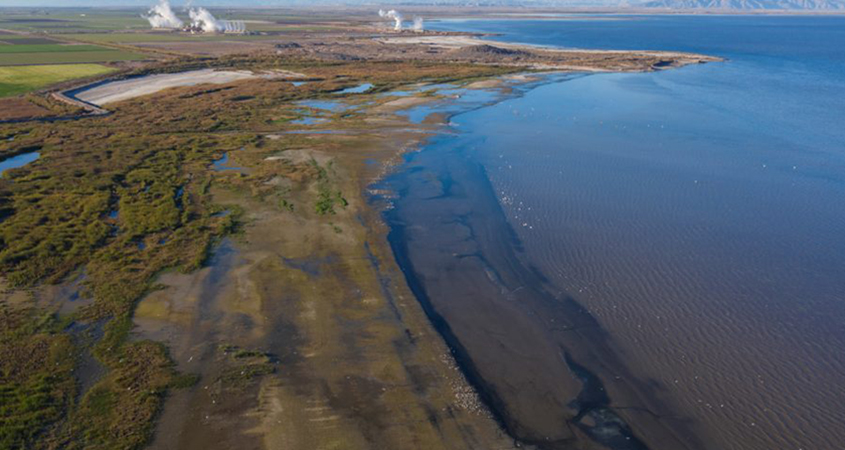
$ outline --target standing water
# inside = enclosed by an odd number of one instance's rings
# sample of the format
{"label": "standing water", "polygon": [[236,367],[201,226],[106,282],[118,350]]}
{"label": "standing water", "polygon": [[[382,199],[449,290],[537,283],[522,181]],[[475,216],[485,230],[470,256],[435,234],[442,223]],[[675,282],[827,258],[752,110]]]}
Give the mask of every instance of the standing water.
{"label": "standing water", "polygon": [[[788,449],[835,450],[845,442],[845,147],[845,17],[774,17],[614,16],[606,19],[449,21],[431,25],[442,30],[499,32],[502,40],[566,47],[689,51],[724,57],[728,61],[655,73],[590,75],[549,82],[508,100],[454,117],[459,133],[436,138],[385,183],[398,194],[388,215],[396,257],[433,316],[445,319],[461,354],[487,399],[510,426],[551,434],[577,414],[574,425],[595,434],[583,417],[598,400],[607,402],[631,428],[631,437],[623,426],[614,436],[634,439],[635,444],[608,444],[615,448]],[[601,381],[610,398],[586,395],[587,386]],[[583,381],[582,390],[559,388],[575,379]],[[514,368],[505,360],[530,354]],[[554,400],[557,391],[574,403]],[[531,408],[519,404],[520,397],[534,402]],[[512,395],[507,386],[523,386],[527,386]],[[587,384],[584,370],[598,377]]]}
{"label": "standing water", "polygon": [[22,167],[36,160],[40,157],[40,152],[29,152],[10,157],[1,161],[0,162],[0,178],[2,178],[3,174],[6,170],[15,168]]}

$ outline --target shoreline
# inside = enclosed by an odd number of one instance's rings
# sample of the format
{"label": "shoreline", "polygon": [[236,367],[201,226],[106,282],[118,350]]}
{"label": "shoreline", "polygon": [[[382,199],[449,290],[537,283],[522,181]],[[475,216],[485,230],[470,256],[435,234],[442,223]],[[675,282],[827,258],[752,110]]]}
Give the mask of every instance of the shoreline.
{"label": "shoreline", "polygon": [[[72,329],[100,333],[67,354],[67,364],[85,366],[74,355],[94,355],[104,368],[103,373],[81,381],[87,372],[63,371],[69,391],[68,414],[43,441],[86,438],[60,434],[82,425],[120,447],[142,448],[156,423],[154,447],[228,446],[317,448],[335,446],[364,450],[373,443],[399,449],[413,441],[426,448],[514,448],[473,393],[402,281],[382,234],[378,212],[369,208],[364,197],[369,183],[380,175],[381,163],[397,157],[397,143],[409,147],[420,140],[419,127],[385,109],[374,116],[361,110],[391,101],[380,93],[421,83],[475,79],[510,72],[503,69],[442,64],[357,63],[308,66],[312,81],[300,86],[269,79],[230,83],[218,89],[186,86],[113,104],[114,114],[93,119],[97,126],[89,130],[63,121],[38,126],[8,125],[5,147],[42,147],[42,158],[26,167],[8,171],[1,186],[15,194],[65,179],[64,174],[97,169],[105,186],[121,181],[90,213],[106,234],[102,245],[123,258],[86,259],[53,290],[47,281],[33,288],[32,305],[74,325]],[[113,396],[115,406],[90,419],[90,403],[103,395]],[[161,208],[173,216],[143,210],[146,193],[167,200]],[[366,81],[381,85],[383,90],[362,94],[337,94]],[[13,307],[26,307],[30,292],[11,288],[3,297],[14,296]],[[336,110],[299,103],[309,97],[350,106]],[[133,420],[120,420],[121,434],[111,434],[113,416],[132,413]],[[210,250],[225,238],[222,251],[232,257],[207,259]],[[127,162],[99,169],[103,153]],[[180,222],[151,225],[146,220],[169,217]],[[317,125],[299,124],[307,116],[327,119]],[[328,129],[352,130],[345,134],[319,133]],[[54,214],[67,215],[69,208],[62,206]],[[125,143],[138,142],[143,152]],[[121,270],[129,265],[145,271]],[[286,133],[302,129],[312,134]],[[218,115],[209,121],[206,110]]]}
{"label": "shoreline", "polygon": [[[496,19],[494,7],[450,11],[491,21],[432,24],[433,14],[419,13],[430,27],[482,32],[395,32],[371,10],[314,12],[227,10],[224,20],[261,18],[245,36],[149,30],[137,14],[93,10],[9,19],[22,36],[0,36],[9,49],[18,62],[100,58],[66,45],[86,41],[131,54],[154,52],[156,60],[103,62],[103,68],[60,74],[81,77],[49,86],[25,79],[29,94],[0,99],[0,152],[11,166],[0,179],[0,312],[8,419],[1,433],[16,448],[100,447],[153,450],[379,448],[586,450],[835,448],[844,431],[826,411],[838,411],[836,373],[845,361],[837,352],[842,283],[836,271],[845,211],[828,208],[838,198],[838,127],[826,108],[843,86],[833,39],[845,39],[839,20],[818,18],[614,17],[578,17],[579,23]],[[73,87],[87,81],[110,103],[73,101]],[[666,73],[649,73],[720,60],[696,53],[722,55],[736,63]],[[694,53],[553,47],[685,49]],[[216,84],[194,85],[194,74],[203,69]]]}
{"label": "shoreline", "polygon": [[[428,447],[512,448],[516,444],[499,425],[513,421],[503,413],[498,424],[478,394],[495,406],[492,390],[475,391],[466,379],[473,371],[463,372],[406,282],[396,261],[382,212],[369,206],[368,191],[403,155],[438,133],[451,112],[433,112],[419,122],[396,113],[402,109],[426,108],[428,101],[450,106],[469,93],[508,87],[498,76],[525,82],[525,64],[492,66],[482,61],[501,55],[483,45],[479,54],[428,60],[368,60],[337,65],[315,58],[311,66],[288,62],[284,67],[307,72],[310,80],[303,87],[267,77],[225,84],[211,89],[187,85],[109,105],[113,113],[95,118],[100,139],[88,147],[85,134],[69,124],[49,123],[13,144],[39,143],[60,129],[64,145],[77,150],[73,164],[97,163],[101,145],[135,139],[145,143],[147,154],[127,150],[131,163],[114,167],[109,180],[125,180],[94,214],[112,233],[107,241],[150,272],[134,272],[133,289],[114,289],[120,296],[104,297],[98,292],[73,320],[109,322],[103,337],[88,347],[106,368],[100,378],[88,382],[77,398],[83,407],[103,392],[119,394],[120,411],[133,407],[144,420],[123,423],[127,430],[156,428],[152,448],[166,448],[175,441],[185,448],[241,443],[248,446],[317,448],[347,441],[349,448],[367,448],[370,441],[397,448],[412,439]],[[188,225],[148,225],[137,218],[144,209],[130,202],[149,193],[151,177],[177,218],[206,233],[201,240],[170,241]],[[107,291],[122,261],[103,259],[84,283]],[[127,376],[122,372],[139,366],[124,350],[144,349],[157,363],[139,365],[158,372],[151,378]],[[74,170],[70,164],[56,166],[60,154],[47,147],[41,160],[30,168],[50,176],[58,170]],[[254,57],[226,61],[220,69],[240,65],[254,70],[280,64],[278,60]],[[129,380],[139,383],[153,379],[156,402],[143,402],[139,394],[149,388],[122,384]],[[436,93],[418,91],[409,82],[460,84]],[[374,91],[350,95],[342,93],[362,81],[380,86]],[[639,57],[629,67],[649,71],[661,58]],[[417,100],[384,98],[397,89],[411,89]],[[303,102],[306,98],[349,105],[338,109]],[[66,291],[44,298],[46,308],[58,305]],[[177,71],[193,66],[189,63],[149,69]],[[209,248],[222,240],[219,252],[205,264]],[[147,439],[140,431],[130,435],[135,446]],[[307,117],[320,119],[316,126],[296,124]],[[185,163],[173,167],[164,157],[184,158]],[[618,64],[587,52],[598,64]],[[271,91],[272,101],[254,101]],[[105,427],[109,423],[99,420],[89,427]],[[78,297],[81,285],[67,290]],[[425,46],[409,45],[424,54]],[[405,66],[411,73],[395,72]]]}
{"label": "shoreline", "polygon": [[[366,118],[375,121],[368,124],[365,130],[358,130],[353,133],[329,134],[320,134],[320,130],[312,130],[312,134],[299,135],[306,139],[317,139],[322,142],[347,138],[358,139],[369,142],[377,142],[378,152],[368,151],[369,155],[355,155],[351,160],[345,157],[335,161],[339,170],[346,172],[341,178],[357,186],[355,191],[360,193],[360,198],[349,198],[351,205],[357,212],[357,219],[337,217],[332,223],[345,229],[340,238],[350,232],[356,235],[361,232],[371,236],[363,239],[365,252],[360,257],[369,267],[355,270],[363,270],[375,279],[377,283],[370,287],[381,292],[380,299],[377,303],[382,310],[395,318],[390,321],[396,321],[404,327],[406,335],[401,339],[397,336],[392,344],[407,349],[399,351],[399,355],[423,352],[422,348],[428,348],[427,353],[444,345],[435,330],[427,331],[431,326],[420,308],[414,295],[405,287],[404,278],[396,265],[386,239],[387,231],[381,228],[385,226],[381,216],[381,211],[368,205],[368,192],[374,182],[393,169],[392,162],[418,146],[428,136],[438,132],[439,124],[430,123],[422,124],[409,124],[396,113],[408,106],[417,106],[421,103],[410,105],[404,103],[393,105],[389,102],[380,107],[377,114],[365,113]],[[461,372],[447,349],[443,347],[436,358],[431,355],[428,363],[412,371],[439,372],[437,383],[426,375],[424,385],[424,404],[435,399],[434,392],[447,390],[436,395],[458,395],[449,402],[453,404],[446,409],[448,416],[441,417],[441,412],[430,411],[431,419],[445,432],[455,424],[462,423],[463,431],[452,437],[463,436],[459,439],[486,442],[485,446],[494,446],[498,448],[512,448],[504,445],[511,440],[504,437],[497,426],[490,428],[495,423],[490,421],[488,409],[476,399],[476,394],[464,379],[465,375]],[[265,207],[253,202],[250,206],[243,204],[229,193],[218,191],[214,194],[223,205],[235,200],[237,204],[243,206],[249,217],[255,217],[257,221],[249,220],[250,224],[246,230],[245,242],[235,241],[229,244],[235,253],[235,260],[255,260],[258,256],[249,256],[258,253],[278,252],[285,257],[286,265],[293,269],[309,273],[313,272],[309,277],[317,276],[319,270],[321,279],[331,270],[344,272],[343,265],[349,264],[341,260],[333,261],[330,253],[326,257],[323,249],[316,254],[307,251],[298,258],[296,254],[301,244],[287,243],[280,247],[281,242],[289,241],[287,237],[280,236],[273,238],[280,243],[271,245],[250,230],[267,229],[263,222],[281,220],[281,216],[269,215]],[[184,393],[175,394],[179,397],[168,401],[159,423],[151,449],[168,448],[167,442],[179,441],[182,448],[199,448],[208,438],[196,434],[199,429],[203,428],[203,420],[193,419],[187,423],[180,419],[178,411],[191,411],[203,404],[196,401],[203,396],[200,391],[194,394]],[[285,432],[265,420],[256,423],[252,418],[245,421],[234,421],[228,427],[249,428],[263,436],[263,441],[270,447],[281,442],[290,442],[291,436],[295,436],[302,443],[310,439],[315,443],[325,438],[306,438],[301,432],[286,428]],[[273,398],[286,398],[285,405],[296,400],[288,394],[283,394],[285,389],[268,379],[268,381],[260,381],[254,394],[258,399],[259,411],[266,409]],[[213,356],[205,356],[206,363],[193,359],[191,364],[204,364],[200,366],[182,366],[189,358],[189,349],[193,347],[189,345],[180,350],[178,346],[174,348],[174,354],[182,369],[205,367],[199,369],[205,379],[214,377],[216,363]],[[162,300],[161,294],[157,294],[153,304],[149,299],[141,302],[137,316],[145,331],[143,335],[156,338],[156,331],[149,335],[151,323],[146,317],[151,311],[161,311],[161,306],[153,306]],[[331,380],[333,370],[323,369],[304,377],[300,376],[283,384],[288,384],[292,382],[297,386],[311,386],[323,379]],[[302,330],[297,333],[306,336],[311,335],[310,325],[298,318],[296,313],[289,312],[284,314],[285,320]],[[276,355],[284,364],[309,365],[308,360],[282,354]],[[231,302],[226,295],[232,294],[214,294],[209,291],[209,305],[219,301],[221,306]],[[316,234],[323,243],[320,247],[331,248],[339,244],[330,244],[325,240],[335,233],[322,230]],[[340,420],[335,415],[340,411],[333,408],[318,416],[314,420]],[[314,156],[321,164],[326,164],[338,156],[314,151]],[[376,399],[366,401],[362,399],[356,402],[356,408],[368,409],[381,401]],[[344,362],[332,361],[335,368],[338,364],[351,365],[340,373],[354,373],[353,367],[367,360],[359,362]],[[336,304],[324,314],[339,314],[350,307]],[[244,270],[241,263],[236,263],[224,273],[234,274]],[[228,339],[243,349],[248,345],[234,335]],[[363,338],[348,336],[344,345],[352,345]],[[413,410],[418,407],[416,401],[402,404],[407,410]],[[323,342],[326,350],[338,344],[333,340]],[[233,279],[229,281],[222,281],[224,287],[241,283]],[[316,128],[326,128],[335,129],[344,127],[337,125],[327,124]],[[442,102],[444,99],[422,99],[422,104],[429,102]],[[251,417],[257,414],[264,415],[257,411],[247,412],[246,417]],[[203,334],[192,333],[193,339],[202,339]],[[347,247],[344,258],[353,258],[348,252],[352,249]],[[310,350],[308,358],[320,358]],[[223,402],[221,406],[229,408],[237,407]],[[326,280],[319,281],[315,280],[317,286],[325,284]],[[218,434],[215,443],[226,438]],[[444,370],[454,366],[452,374]],[[168,303],[177,304],[174,296]],[[349,287],[337,287],[345,292]],[[358,448],[353,438],[352,448]],[[422,381],[412,380],[412,385]],[[352,231],[359,227],[365,227],[358,231]],[[178,284],[173,286],[167,290],[175,289]],[[221,272],[221,276],[232,277]],[[378,161],[365,162],[374,158]],[[334,416],[327,412],[334,410]],[[289,436],[282,439],[286,432]],[[268,139],[276,135],[267,135]],[[459,409],[454,409],[456,405],[460,405]],[[400,356],[404,359],[411,356]],[[374,307],[366,305],[366,309]],[[174,294],[180,292],[177,288]],[[225,316],[231,313],[221,313]],[[365,426],[372,427],[374,423]],[[423,344],[422,339],[428,342]],[[242,296],[240,302],[244,301]]]}
{"label": "shoreline", "polygon": [[[474,178],[479,184],[471,198],[477,203],[482,194],[485,213],[479,215],[478,223],[468,217],[453,219],[469,229],[486,229],[480,236],[470,232],[481,265],[476,269],[461,269],[457,266],[445,272],[431,268],[435,266],[452,267],[451,248],[466,248],[467,242],[451,243],[438,241],[436,236],[426,232],[425,247],[434,246],[443,252],[443,258],[425,262],[422,266],[410,254],[422,251],[419,247],[409,251],[409,241],[413,247],[414,236],[409,237],[408,228],[429,230],[438,226],[436,222],[426,221],[421,215],[403,216],[395,199],[390,201],[393,206],[383,213],[391,229],[387,238],[408,285],[419,301],[432,324],[446,342],[468,379],[491,409],[498,422],[519,442],[542,449],[568,448],[576,441],[586,446],[588,442],[620,450],[649,448],[637,436],[642,432],[651,440],[672,441],[675,448],[701,448],[691,433],[678,423],[670,426],[651,419],[644,421],[642,417],[633,421],[642,427],[628,425],[634,418],[623,419],[620,415],[631,416],[616,409],[613,395],[609,398],[599,377],[580,363],[602,366],[602,372],[627,373],[622,362],[615,359],[613,350],[607,348],[605,333],[596,322],[577,302],[567,297],[562,298],[547,291],[543,276],[527,265],[519,254],[520,245],[512,228],[507,222],[483,170]],[[495,339],[489,343],[468,338],[466,329],[478,328],[475,317],[482,309],[486,324],[471,333],[476,334],[495,329],[517,341],[530,329],[547,327],[532,319],[515,321],[524,324],[520,332],[506,331],[521,313],[506,304],[511,296],[519,298],[519,303],[531,304],[532,316],[552,317],[583,336],[561,347],[560,363],[536,365],[536,357],[527,360],[518,356],[530,348],[523,346],[515,353],[507,349],[512,343]],[[567,426],[534,428],[528,411],[514,411],[516,398],[502,390],[504,380],[489,367],[516,364],[524,369],[516,371],[508,370],[507,384],[519,383],[525,372],[544,372],[557,365],[557,382],[564,385],[569,382],[573,393],[562,396],[580,404],[570,413],[567,399],[554,408],[542,409],[544,415],[572,414],[559,422]],[[661,397],[629,374],[624,376],[628,387],[615,386],[614,390],[636,403],[647,405],[646,410],[661,411],[658,415],[667,414],[666,405],[655,408]],[[399,166],[381,184],[400,183],[391,187],[408,195],[409,186],[400,181],[406,175]],[[457,270],[464,277],[475,276],[445,287],[439,286]],[[464,313],[449,312],[461,308],[451,304],[450,298],[476,305]],[[553,335],[533,340],[532,348],[543,347],[544,340],[559,341]],[[522,402],[527,395],[537,381],[533,381],[518,391]],[[489,345],[497,348],[496,355],[485,355],[482,349]],[[489,310],[505,308],[511,312],[497,316]],[[579,382],[566,381],[566,373],[576,374]],[[504,94],[495,102],[506,101],[516,94]],[[443,217],[446,212],[434,210],[426,214]],[[450,190],[461,183],[457,180],[449,179]],[[424,148],[407,159],[423,157]],[[542,390],[546,393],[557,388],[547,384]],[[481,303],[470,299],[475,296],[485,298]],[[555,360],[557,352],[545,355]],[[538,405],[542,403],[541,396],[533,400]],[[436,294],[428,294],[434,283]],[[465,233],[452,231],[443,236]],[[483,287],[485,283],[490,283],[491,290]],[[551,437],[555,428],[559,437]],[[615,429],[608,438],[607,429]],[[580,364],[572,355],[579,354]],[[433,175],[442,180],[443,174]],[[438,159],[449,158],[441,154]],[[493,299],[504,294],[501,300]]]}
{"label": "shoreline", "polygon": [[611,50],[568,47],[560,47],[549,45],[510,42],[491,39],[481,39],[482,36],[495,37],[499,34],[477,34],[443,35],[403,36],[391,36],[379,38],[379,42],[390,43],[422,44],[454,49],[482,45],[493,45],[500,48],[519,50],[540,50],[563,55],[585,53],[633,56],[644,55],[661,57],[674,58],[684,61],[684,65],[691,63],[686,61],[707,62],[721,62],[722,58],[696,53],[673,51],[639,50]]}

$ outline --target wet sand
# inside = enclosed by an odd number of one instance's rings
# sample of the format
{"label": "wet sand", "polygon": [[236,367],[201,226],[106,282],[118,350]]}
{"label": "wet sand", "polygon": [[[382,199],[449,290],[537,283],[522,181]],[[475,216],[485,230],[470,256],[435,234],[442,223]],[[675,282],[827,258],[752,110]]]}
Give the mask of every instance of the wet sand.
{"label": "wet sand", "polygon": [[[355,192],[350,209],[327,223],[288,214],[235,191],[216,189],[215,201],[245,209],[249,225],[243,237],[224,243],[209,268],[192,275],[164,275],[160,281],[167,287],[142,301],[136,315],[137,337],[168,342],[181,370],[201,375],[198,386],[174,394],[166,405],[152,448],[259,448],[272,447],[313,448],[344,442],[349,448],[510,448],[514,442],[542,449],[707,449],[696,437],[697,431],[677,410],[658,385],[633,374],[594,317],[566,293],[554,288],[526,259],[481,165],[449,148],[437,148],[438,135],[455,112],[476,108],[514,94],[514,84],[484,83],[473,86],[482,90],[443,89],[447,99],[434,103],[408,99],[388,100],[365,116],[366,127],[378,127],[377,135],[358,128],[355,133],[311,135],[315,150],[293,150],[287,155],[233,153],[231,164],[318,161],[342,168],[345,192]],[[398,194],[384,215],[390,227],[389,248],[383,238],[387,230],[363,193],[382,176],[399,149],[411,149],[427,137],[432,141],[425,152],[413,154],[393,175],[371,187],[376,191]],[[260,355],[255,365],[272,370],[234,382],[229,375],[250,372],[249,361],[232,356],[243,352]],[[509,83],[536,81],[514,78]],[[432,339],[436,330],[445,341]],[[218,176],[238,176],[230,171]]]}
{"label": "wet sand", "polygon": [[[166,287],[142,300],[135,315],[136,338],[166,341],[180,370],[201,376],[196,387],[175,392],[166,403],[151,449],[266,448],[455,448],[513,449],[513,440],[502,431],[468,383],[408,289],[383,237],[386,232],[378,212],[367,205],[364,193],[398,151],[419,141],[419,133],[409,133],[405,121],[386,110],[370,118],[378,121],[379,134],[321,135],[307,138],[315,145],[274,155],[258,149],[232,153],[232,164],[260,171],[260,165],[317,161],[324,167],[333,167],[350,205],[327,220],[310,214],[293,214],[239,191],[216,187],[212,193],[217,203],[243,208],[247,225],[242,236],[223,242],[208,268],[192,275],[165,274],[159,281]],[[271,367],[273,371],[250,377],[249,366]],[[306,197],[293,197],[291,201],[307,209]],[[226,171],[217,176],[238,178],[238,174]]]}

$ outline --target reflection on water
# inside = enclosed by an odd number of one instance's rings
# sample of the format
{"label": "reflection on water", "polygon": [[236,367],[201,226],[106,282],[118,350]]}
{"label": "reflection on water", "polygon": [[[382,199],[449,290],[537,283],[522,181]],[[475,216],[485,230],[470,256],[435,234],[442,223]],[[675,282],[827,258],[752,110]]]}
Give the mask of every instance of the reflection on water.
{"label": "reflection on water", "polygon": [[316,109],[325,110],[336,112],[342,112],[353,107],[339,100],[305,100],[297,103],[298,105]]}
{"label": "reflection on water", "polygon": [[449,84],[429,84],[427,85],[422,85],[407,89],[386,92],[380,95],[385,96],[407,97],[422,93],[432,92],[437,90],[451,88],[451,89],[455,88],[455,85]]}
{"label": "reflection on water", "polygon": [[371,83],[365,83],[358,86],[347,88],[336,93],[341,94],[352,94],[363,93],[368,91],[375,86]]}
{"label": "reflection on water", "polygon": [[845,167],[845,130],[840,123],[845,111],[845,18],[731,17],[645,17],[629,21],[583,23],[566,27],[557,22],[475,22],[465,25],[480,30],[499,25],[507,37],[533,43],[616,48],[662,48],[697,51],[729,57],[729,62],[657,73],[592,75],[538,88],[521,97],[458,117],[462,132],[449,145],[483,164],[496,195],[532,265],[560,290],[569,293],[607,329],[634,374],[654,380],[698,429],[704,448],[769,450],[773,448],[838,449],[845,440],[844,406],[845,340]]}
{"label": "reflection on water", "polygon": [[497,90],[484,89],[472,90],[455,88],[452,85],[450,89],[437,91],[438,93],[447,96],[445,100],[422,105],[398,112],[399,115],[407,117],[410,122],[416,124],[421,124],[428,118],[435,114],[446,115],[446,116],[475,107],[479,107],[490,103],[496,100],[500,94]]}
{"label": "reflection on water", "polygon": [[313,125],[327,122],[327,119],[322,118],[308,117],[302,117],[304,118],[294,120],[289,123],[299,125]]}
{"label": "reflection on water", "polygon": [[223,154],[221,158],[213,161],[213,169],[216,171],[232,171],[230,170],[238,171],[242,171],[243,169],[242,167],[230,166],[229,163],[229,156],[228,152]]}
{"label": "reflection on water", "polygon": [[[672,409],[661,402],[662,395],[628,375],[628,369],[607,346],[606,336],[590,315],[566,293],[547,285],[543,276],[523,260],[522,252],[486,176],[486,168],[479,163],[472,148],[477,147],[473,133],[456,133],[454,127],[463,127],[464,120],[484,111],[499,108],[503,92],[456,89],[450,92],[455,100],[411,109],[450,114],[472,111],[449,118],[452,128],[432,139],[422,152],[409,154],[398,171],[374,187],[373,192],[391,203],[385,217],[391,227],[390,242],[410,285],[439,331],[455,350],[458,361],[479,392],[514,436],[530,444],[544,443],[540,448],[567,448],[575,437],[569,427],[560,425],[571,422],[594,440],[614,450],[629,450],[645,448],[629,426],[630,416],[643,417],[641,413],[630,413],[623,419],[612,408],[604,386],[612,385],[614,393],[633,410],[650,411],[668,419],[645,418],[649,434],[678,449],[694,441],[683,423],[672,420]],[[602,366],[620,377],[604,383],[593,372],[595,355],[601,354]],[[551,76],[538,83],[513,86],[519,95],[536,84],[572,78]],[[684,437],[679,440],[672,429]]]}
{"label": "reflection on water", "polygon": [[4,177],[3,176],[3,172],[10,169],[22,167],[36,160],[40,157],[40,152],[28,152],[11,157],[4,160],[0,161],[0,178]]}

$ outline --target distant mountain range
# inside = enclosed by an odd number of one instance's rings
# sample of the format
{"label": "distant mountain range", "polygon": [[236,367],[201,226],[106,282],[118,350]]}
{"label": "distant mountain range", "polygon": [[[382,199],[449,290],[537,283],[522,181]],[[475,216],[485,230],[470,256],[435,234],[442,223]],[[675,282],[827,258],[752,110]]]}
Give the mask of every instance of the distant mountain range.
{"label": "distant mountain range", "polygon": [[710,9],[733,10],[845,10],[845,0],[653,0],[637,5],[644,7],[679,9]]}

